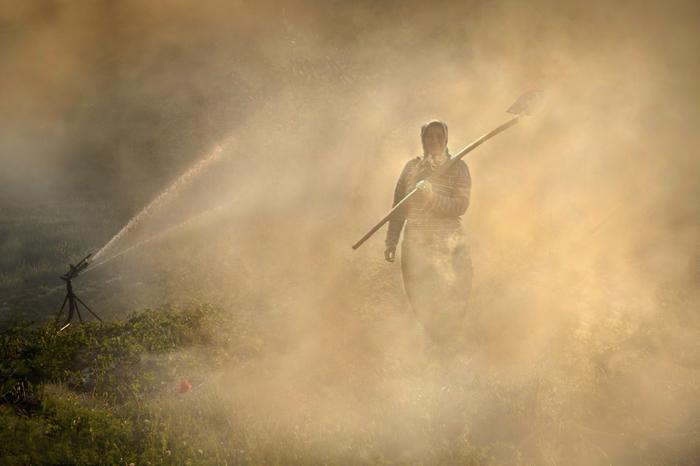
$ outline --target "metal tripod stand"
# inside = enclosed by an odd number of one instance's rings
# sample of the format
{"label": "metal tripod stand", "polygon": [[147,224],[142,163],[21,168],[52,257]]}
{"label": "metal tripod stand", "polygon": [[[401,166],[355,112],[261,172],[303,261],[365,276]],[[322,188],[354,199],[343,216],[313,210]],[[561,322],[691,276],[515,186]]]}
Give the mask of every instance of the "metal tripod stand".
{"label": "metal tripod stand", "polygon": [[67,317],[64,325],[58,331],[64,331],[70,324],[76,314],[81,324],[84,322],[80,311],[79,304],[83,306],[88,311],[101,322],[104,322],[98,315],[73,292],[72,281],[82,271],[88,266],[87,259],[92,255],[89,254],[76,265],[69,264],[69,272],[59,277],[66,282],[67,292],[62,305],[56,317],[55,324],[57,327],[67,303],[68,305]]}

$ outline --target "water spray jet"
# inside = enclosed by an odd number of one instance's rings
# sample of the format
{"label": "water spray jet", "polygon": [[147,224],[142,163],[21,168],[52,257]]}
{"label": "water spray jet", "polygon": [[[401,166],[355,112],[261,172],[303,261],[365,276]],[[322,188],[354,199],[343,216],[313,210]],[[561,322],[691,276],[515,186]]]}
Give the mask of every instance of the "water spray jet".
{"label": "water spray jet", "polygon": [[[81,305],[102,323],[103,321],[98,315],[73,292],[72,280],[80,274],[85,273],[155,240],[159,239],[192,223],[199,218],[222,209],[222,205],[209,209],[186,220],[177,225],[168,228],[105,259],[98,260],[124,236],[154,211],[166,205],[188,185],[215,162],[221,158],[224,149],[230,142],[230,138],[223,144],[217,144],[212,152],[198,162],[161,193],[135,216],[95,254],[90,253],[75,265],[69,263],[69,270],[59,278],[65,281],[67,291],[62,305],[55,319],[55,327],[59,325],[64,310],[68,304],[67,314],[65,322],[58,331],[62,331],[69,327],[76,314],[81,324],[83,320],[79,305]],[[87,261],[92,257],[92,263]]]}
{"label": "water spray jet", "polygon": [[217,144],[209,154],[194,165],[186,172],[178,178],[137,214],[129,220],[125,226],[116,234],[99,250],[95,254],[93,259],[96,260],[100,258],[134,228],[150,216],[155,211],[162,208],[170,203],[173,199],[179,195],[184,188],[190,184],[201,174],[209,168],[212,164],[220,159],[224,150],[230,143],[230,139],[222,144]]}
{"label": "water spray jet", "polygon": [[229,203],[213,207],[197,214],[178,224],[169,227],[116,253],[105,259],[95,262],[89,263],[84,270],[84,274],[97,268],[137,249],[143,246],[165,237],[180,230],[209,215],[211,215],[221,210],[229,204]]}

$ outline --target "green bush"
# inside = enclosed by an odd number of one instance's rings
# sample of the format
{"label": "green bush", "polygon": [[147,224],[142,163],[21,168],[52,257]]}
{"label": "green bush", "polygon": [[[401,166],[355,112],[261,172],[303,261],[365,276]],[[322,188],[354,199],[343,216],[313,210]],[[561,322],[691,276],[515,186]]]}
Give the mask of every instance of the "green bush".
{"label": "green bush", "polygon": [[[188,445],[187,439],[197,438],[199,428],[194,422],[184,428],[179,424],[190,418],[173,409],[173,403],[181,409],[184,398],[176,392],[182,374],[187,374],[195,380],[213,368],[240,354],[241,347],[250,356],[250,346],[241,345],[242,336],[233,348],[218,340],[223,333],[229,338],[237,332],[233,323],[225,321],[224,313],[208,306],[201,306],[195,309],[167,312],[148,310],[132,315],[126,322],[73,326],[60,333],[51,325],[37,327],[15,326],[0,334],[0,457],[2,464],[204,464],[217,462],[207,456],[202,448]],[[220,332],[225,323],[230,331]]]}
{"label": "green bush", "polygon": [[148,310],[132,316],[125,323],[92,323],[71,327],[60,333],[51,325],[39,327],[15,326],[0,334],[0,403],[31,409],[41,402],[40,387],[45,383],[63,384],[77,392],[89,392],[115,402],[121,401],[134,396],[138,397],[159,389],[152,374],[162,368],[163,362],[152,356],[195,345],[207,345],[214,337],[209,331],[216,320],[221,320],[222,314],[207,306],[196,309],[171,313]]}

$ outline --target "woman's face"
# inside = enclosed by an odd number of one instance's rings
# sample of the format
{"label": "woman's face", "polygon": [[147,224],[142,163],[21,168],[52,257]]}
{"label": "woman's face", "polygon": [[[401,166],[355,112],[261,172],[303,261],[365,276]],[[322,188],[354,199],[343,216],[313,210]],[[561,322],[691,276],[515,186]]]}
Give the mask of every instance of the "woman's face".
{"label": "woman's face", "polygon": [[431,126],[425,131],[424,140],[425,147],[428,153],[434,156],[442,155],[446,149],[446,138],[443,129],[438,126]]}

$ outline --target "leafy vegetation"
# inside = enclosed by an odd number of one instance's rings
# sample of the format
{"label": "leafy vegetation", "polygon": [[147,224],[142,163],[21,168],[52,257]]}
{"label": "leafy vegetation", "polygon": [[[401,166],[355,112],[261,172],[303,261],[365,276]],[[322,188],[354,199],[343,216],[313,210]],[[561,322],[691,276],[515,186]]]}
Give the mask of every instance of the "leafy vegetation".
{"label": "leafy vegetation", "polygon": [[[490,450],[476,448],[465,441],[417,451],[399,441],[393,448],[382,424],[351,433],[338,423],[339,418],[308,418],[305,425],[287,426],[283,411],[288,400],[281,400],[268,408],[256,407],[250,410],[230,396],[231,387],[225,382],[212,379],[234,367],[243,367],[254,358],[262,358],[262,343],[252,330],[228,318],[222,311],[206,306],[171,312],[145,310],[120,323],[74,325],[59,334],[52,325],[33,327],[25,325],[11,327],[1,334],[0,455],[3,464],[178,464],[314,464],[389,463],[396,460],[405,465],[417,459],[429,463],[458,461],[462,464],[492,464],[495,458]],[[425,422],[425,429],[412,432],[418,438],[447,442],[439,418]],[[383,408],[378,406],[377,418],[391,419],[394,407],[391,403]],[[307,409],[309,400],[300,400],[302,410]]]}
{"label": "leafy vegetation", "polygon": [[[697,434],[698,356],[695,327],[681,332],[669,313],[664,324],[633,327],[622,315],[592,325],[590,333],[565,332],[566,342],[552,341],[560,351],[538,352],[537,364],[497,365],[472,350],[470,358],[441,361],[393,358],[373,348],[349,358],[348,348],[358,351],[353,340],[324,341],[324,346],[292,347],[259,329],[243,308],[232,314],[207,305],[186,309],[141,311],[122,322],[74,325],[59,334],[53,326],[15,325],[0,334],[0,464],[360,464],[566,464],[575,465],[630,464],[692,464],[700,445]],[[668,305],[677,310],[679,322],[687,322],[690,299],[667,296]],[[482,349],[493,336],[486,336],[471,342]]]}
{"label": "leafy vegetation", "polygon": [[226,344],[213,330],[224,324],[223,313],[206,306],[190,310],[168,313],[150,310],[134,315],[125,322],[74,326],[59,334],[51,324],[40,327],[15,326],[0,334],[0,456],[5,464],[160,464],[164,462],[176,464],[217,462],[187,441],[197,437],[195,422],[190,430],[173,429],[175,425],[182,426],[182,409],[172,410],[172,403],[183,403],[194,385],[203,383],[203,373],[233,358],[246,356],[256,349],[252,346],[241,345],[239,339],[234,352],[227,352]]}

